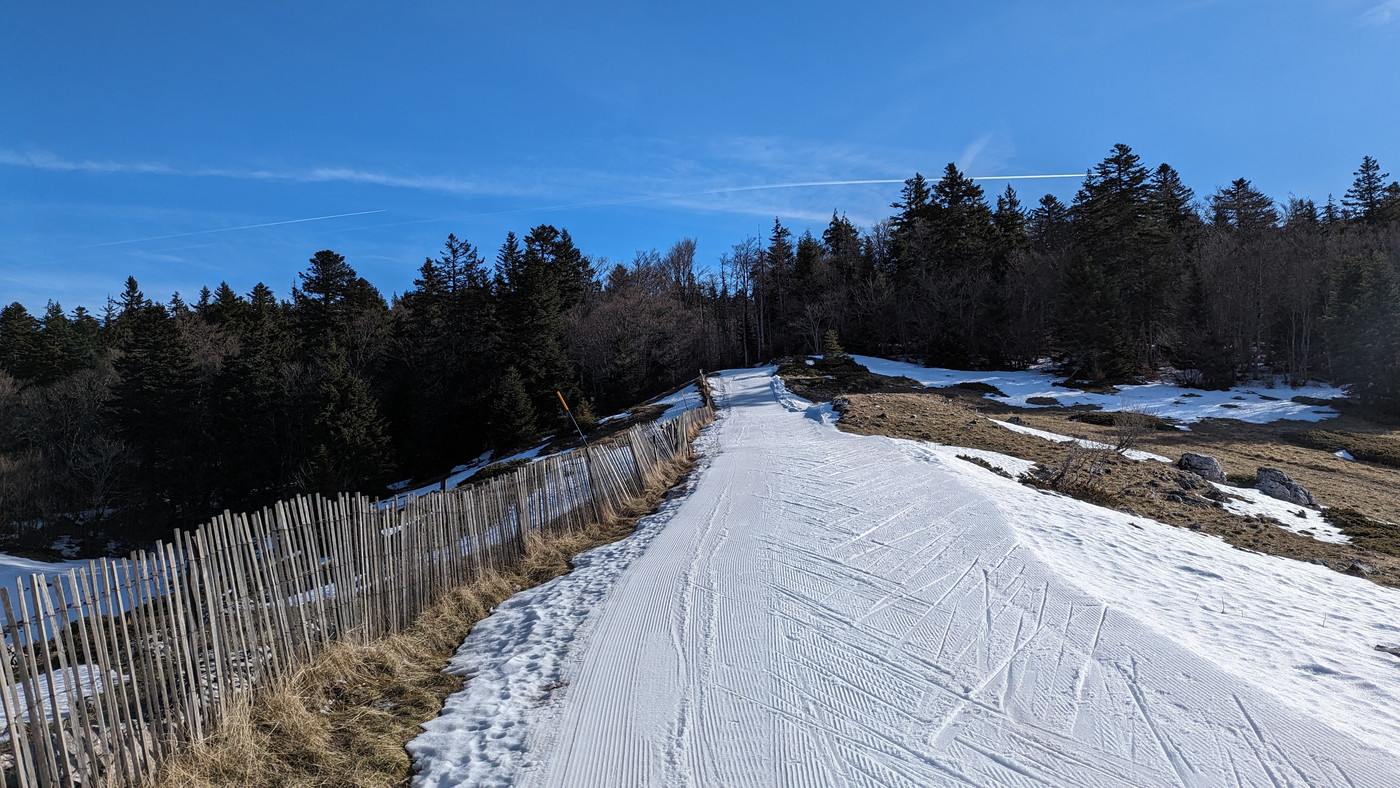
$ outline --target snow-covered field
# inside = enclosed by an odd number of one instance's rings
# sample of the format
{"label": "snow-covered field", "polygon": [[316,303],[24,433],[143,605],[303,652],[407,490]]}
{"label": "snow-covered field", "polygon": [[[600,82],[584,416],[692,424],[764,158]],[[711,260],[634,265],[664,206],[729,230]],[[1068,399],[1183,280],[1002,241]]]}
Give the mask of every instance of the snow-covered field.
{"label": "snow-covered field", "polygon": [[701,786],[834,785],[889,786],[979,785],[1150,786],[1163,785],[1400,785],[1400,659],[1372,648],[1400,642],[1400,593],[1316,566],[1232,548],[1218,539],[1037,491],[955,457],[973,453],[1014,472],[1021,461],[984,452],[837,432],[817,409],[774,386],[770,369],[724,373],[718,386],[721,415],[698,444],[704,458],[690,490],[624,541],[579,558],[575,572],[510,599],[471,633],[451,668],[474,677],[411,745],[420,785]]}
{"label": "snow-covered field", "polygon": [[1227,418],[1254,423],[1267,423],[1283,419],[1314,421],[1335,417],[1339,414],[1332,408],[1312,406],[1290,401],[1295,396],[1329,399],[1345,397],[1346,392],[1338,388],[1315,384],[1295,389],[1282,386],[1271,390],[1260,387],[1239,387],[1226,391],[1191,390],[1163,383],[1119,387],[1117,394],[1098,394],[1053,385],[1056,378],[1042,371],[967,371],[932,368],[873,357],[856,355],[855,360],[876,374],[908,377],[924,385],[941,387],[970,382],[984,383],[997,387],[1006,397],[987,396],[1005,404],[1020,407],[1039,407],[1027,400],[1038,397],[1054,398],[1060,406],[1095,405],[1106,411],[1139,410],[1187,424],[1206,418]]}

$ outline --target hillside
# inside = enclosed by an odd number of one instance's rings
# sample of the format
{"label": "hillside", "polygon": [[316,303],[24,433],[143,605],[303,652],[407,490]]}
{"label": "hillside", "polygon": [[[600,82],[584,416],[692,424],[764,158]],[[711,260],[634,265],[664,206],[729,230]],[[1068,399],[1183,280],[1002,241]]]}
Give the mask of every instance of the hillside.
{"label": "hillside", "polygon": [[1234,548],[1220,539],[1030,487],[959,458],[959,453],[1018,474],[1033,464],[1004,454],[836,431],[831,406],[813,405],[789,394],[770,368],[724,373],[717,382],[721,418],[698,443],[702,459],[687,493],[641,524],[635,536],[578,558],[575,572],[512,598],[473,631],[450,669],[473,678],[410,748],[420,771],[416,785],[873,785],[1034,784],[1069,785],[1382,785],[1399,780],[1396,658],[1373,647],[1400,639],[1400,598],[1394,590],[1307,563]]}

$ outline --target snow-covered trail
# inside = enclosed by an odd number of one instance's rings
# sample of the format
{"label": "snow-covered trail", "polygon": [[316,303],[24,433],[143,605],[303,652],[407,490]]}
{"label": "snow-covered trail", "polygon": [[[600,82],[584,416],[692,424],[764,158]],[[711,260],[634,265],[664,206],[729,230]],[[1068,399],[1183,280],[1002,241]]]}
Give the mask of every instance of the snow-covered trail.
{"label": "snow-covered trail", "polygon": [[[768,370],[727,372],[717,388],[722,414],[708,436],[711,454],[691,493],[634,547],[619,547],[496,614],[468,639],[454,665],[479,677],[413,745],[421,785],[677,786],[1186,785],[1387,785],[1400,783],[1400,756],[1375,742],[1394,741],[1395,723],[1353,719],[1350,730],[1337,717],[1385,713],[1371,708],[1396,696],[1369,681],[1373,667],[1392,683],[1400,682],[1400,663],[1362,662],[1369,685],[1324,709],[1285,701],[1268,657],[1252,682],[1233,663],[1208,657],[1215,620],[1189,610],[1180,624],[1207,649],[1167,634],[1178,622],[1147,621],[1151,603],[1117,604],[1116,591],[1089,593],[1044,557],[1056,555],[1056,524],[1042,525],[1037,538],[1021,539],[997,485],[968,484],[968,473],[991,474],[898,441],[846,435],[781,405]],[[1257,560],[1205,537],[1180,531],[1163,537],[1149,527],[1143,539],[1193,540],[1205,570],[1177,573],[1188,587],[1222,560]],[[519,691],[542,658],[558,676],[547,691]],[[1107,584],[1133,560],[1126,546],[1095,580]],[[1400,612],[1394,599],[1344,586],[1387,614]],[[495,705],[468,723],[452,714],[481,706],[495,692]],[[1241,637],[1268,639],[1268,627],[1255,626]],[[1049,504],[1080,505],[1026,491]],[[1123,592],[1152,597],[1151,587]]]}

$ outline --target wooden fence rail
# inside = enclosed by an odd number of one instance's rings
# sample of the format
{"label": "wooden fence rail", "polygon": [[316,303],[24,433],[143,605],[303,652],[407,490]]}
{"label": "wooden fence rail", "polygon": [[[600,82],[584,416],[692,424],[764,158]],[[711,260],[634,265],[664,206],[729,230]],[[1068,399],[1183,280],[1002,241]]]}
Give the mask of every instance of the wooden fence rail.
{"label": "wooden fence rail", "polygon": [[527,535],[575,531],[610,517],[659,481],[665,463],[688,452],[697,432],[714,417],[707,395],[703,404],[667,421],[637,426],[606,442],[548,457],[486,482],[387,504],[358,495],[299,497],[250,514],[223,513],[207,524],[124,559],[100,559],[81,569],[0,588],[0,614],[9,657],[0,656],[0,765],[6,783],[31,788],[140,785],[177,748],[210,735],[229,707],[268,682],[303,667],[333,640],[369,641],[404,629],[448,589],[471,582],[491,570],[510,570],[523,558]]}

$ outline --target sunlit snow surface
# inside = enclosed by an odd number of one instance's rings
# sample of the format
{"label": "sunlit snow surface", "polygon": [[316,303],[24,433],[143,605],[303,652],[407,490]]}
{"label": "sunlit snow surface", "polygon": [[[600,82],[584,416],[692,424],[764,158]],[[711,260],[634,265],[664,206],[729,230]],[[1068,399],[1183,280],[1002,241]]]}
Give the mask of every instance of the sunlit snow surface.
{"label": "sunlit snow surface", "polygon": [[817,409],[774,384],[771,369],[725,372],[717,383],[720,418],[699,441],[700,467],[686,494],[643,522],[635,536],[578,558],[575,572],[513,597],[474,629],[450,665],[471,679],[411,745],[419,786],[826,786],[1056,785],[1063,786],[1400,785],[1400,661],[1372,646],[1400,642],[1400,592],[1309,564],[1235,549],[1218,539],[1033,489],[956,457],[973,454],[1015,474],[1025,463],[995,453],[838,432]]}
{"label": "sunlit snow surface", "polygon": [[1295,389],[1282,386],[1272,389],[1248,386],[1224,391],[1193,390],[1162,383],[1122,386],[1117,394],[1096,394],[1054,385],[1056,378],[1042,371],[966,371],[932,368],[867,356],[852,356],[855,360],[877,374],[910,378],[924,385],[941,387],[970,382],[985,383],[994,386],[1007,396],[990,398],[1016,407],[1039,407],[1027,401],[1032,398],[1054,398],[1059,406],[1094,405],[1106,411],[1138,410],[1189,424],[1205,418],[1227,418],[1254,423],[1265,423],[1285,419],[1313,421],[1336,417],[1339,413],[1331,408],[1306,405],[1290,400],[1296,395],[1328,400],[1347,396],[1343,389],[1322,385],[1311,385]]}

